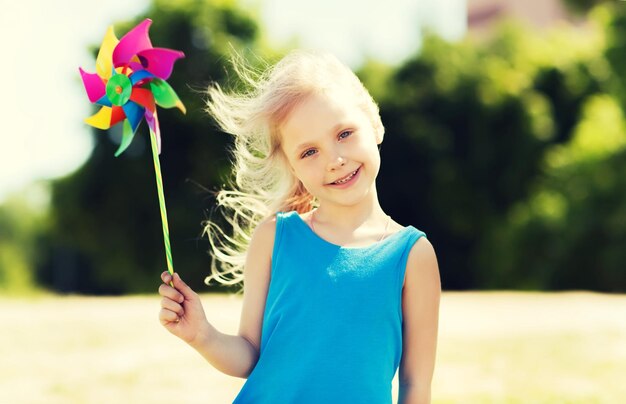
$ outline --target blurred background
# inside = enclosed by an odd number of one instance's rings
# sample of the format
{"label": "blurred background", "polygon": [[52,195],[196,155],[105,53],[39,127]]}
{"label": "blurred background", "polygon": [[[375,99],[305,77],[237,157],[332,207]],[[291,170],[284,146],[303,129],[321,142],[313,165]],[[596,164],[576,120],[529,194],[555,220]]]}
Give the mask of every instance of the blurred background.
{"label": "blurred background", "polygon": [[185,51],[169,80],[187,107],[187,116],[176,110],[159,110],[162,133],[161,163],[175,269],[201,294],[209,320],[224,333],[237,334],[242,298],[231,289],[203,284],[212,260],[201,222],[216,217],[214,192],[229,179],[229,136],[218,131],[203,109],[204,90],[211,81],[230,89],[240,86],[228,62],[234,50],[256,65],[277,60],[292,48],[328,49],[355,70],[379,104],[386,130],[378,186],[382,207],[400,223],[424,230],[437,250],[443,288],[433,403],[622,403],[626,393],[626,166],[626,2],[611,0],[315,0],[107,0],[0,0],[0,36],[2,92],[0,99],[0,386],[2,403],[230,403],[245,380],[220,374],[188,347],[164,331],[157,320],[159,275],[166,267],[157,194],[146,123],[142,123],[129,150],[115,159],[122,128],[99,131],[82,122],[97,110],[88,102],[77,67],[94,72],[96,55],[107,27],[113,25],[118,38],[147,16],[153,19],[150,35],[154,45]]}
{"label": "blurred background", "polygon": [[239,85],[227,62],[235,49],[254,64],[278,59],[289,50],[298,47],[330,50],[356,70],[379,104],[387,133],[382,151],[383,163],[378,182],[382,206],[401,223],[423,229],[437,248],[444,290],[584,290],[623,293],[626,289],[626,138],[624,115],[626,100],[626,2],[573,0],[450,0],[435,2],[399,0],[364,5],[355,0],[302,3],[279,0],[181,0],[17,2],[3,0],[2,26],[4,95],[0,101],[3,126],[0,148],[0,292],[18,294],[36,290],[105,295],[152,292],[165,263],[147,128],[143,123],[130,149],[117,159],[112,156],[122,138],[120,126],[104,132],[90,128],[82,120],[96,111],[85,97],[77,67],[94,72],[96,53],[107,26],[113,24],[118,37],[148,15],[155,21],[150,32],[154,44],[185,51],[186,58],[177,62],[170,81],[189,110],[185,117],[176,110],[160,110],[163,137],[162,168],[175,267],[200,291],[225,290],[203,285],[211,260],[200,222],[212,216],[215,190],[229,178],[229,136],[219,132],[203,110],[203,89],[214,80],[228,88]]}

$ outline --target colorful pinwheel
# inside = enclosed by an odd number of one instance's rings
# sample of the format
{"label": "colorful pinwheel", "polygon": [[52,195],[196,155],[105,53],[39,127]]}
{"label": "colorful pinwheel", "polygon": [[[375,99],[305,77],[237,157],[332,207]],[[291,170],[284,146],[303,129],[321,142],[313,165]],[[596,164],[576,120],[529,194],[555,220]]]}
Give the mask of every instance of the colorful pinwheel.
{"label": "colorful pinwheel", "polygon": [[88,73],[79,68],[80,73],[89,99],[92,103],[102,106],[98,112],[84,121],[88,124],[99,129],[107,129],[123,120],[123,134],[121,143],[115,154],[116,158],[130,145],[141,120],[145,118],[149,128],[163,228],[166,255],[169,273],[173,273],[173,267],[159,159],[161,144],[159,124],[157,116],[156,105],[166,108],[178,107],[185,114],[185,108],[173,89],[166,81],[172,73],[174,61],[185,56],[183,52],[164,48],[154,48],[147,34],[152,21],[148,18],[131,30],[118,41],[111,26],[107,31],[96,60],[96,73]]}
{"label": "colorful pinwheel", "polygon": [[143,116],[145,117],[151,131],[156,133],[157,143],[160,153],[160,136],[155,104],[165,108],[177,107],[185,114],[186,109],[174,91],[166,81],[172,73],[174,61],[185,56],[183,52],[162,48],[153,48],[148,35],[151,19],[146,19],[126,34],[118,41],[111,26],[107,31],[96,60],[96,73],[88,73],[79,68],[86,91],[90,101],[103,107],[94,115],[85,119],[85,123],[100,129],[107,129],[123,120],[123,136],[122,141],[115,155],[119,156],[130,144]]}

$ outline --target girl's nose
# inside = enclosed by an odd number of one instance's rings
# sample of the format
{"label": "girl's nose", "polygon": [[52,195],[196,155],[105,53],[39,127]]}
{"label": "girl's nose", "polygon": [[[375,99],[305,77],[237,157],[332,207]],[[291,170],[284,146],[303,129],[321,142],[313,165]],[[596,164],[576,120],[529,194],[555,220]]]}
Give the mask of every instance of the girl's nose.
{"label": "girl's nose", "polygon": [[333,171],[344,166],[346,162],[346,161],[343,157],[338,155],[335,159],[330,162],[328,167],[329,169],[329,171]]}

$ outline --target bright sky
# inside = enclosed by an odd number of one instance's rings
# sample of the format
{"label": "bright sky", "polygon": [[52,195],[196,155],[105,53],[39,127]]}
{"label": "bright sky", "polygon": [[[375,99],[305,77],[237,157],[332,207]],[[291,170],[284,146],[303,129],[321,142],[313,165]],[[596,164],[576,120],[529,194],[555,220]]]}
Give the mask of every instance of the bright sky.
{"label": "bright sky", "polygon": [[[99,45],[108,26],[116,21],[130,18],[147,8],[148,0],[29,0],[21,1],[1,0],[0,35],[2,94],[0,101],[0,204],[10,193],[18,191],[34,181],[56,178],[69,174],[86,161],[93,147],[89,128],[82,120],[92,112],[77,71],[79,66],[90,72],[95,71],[95,61],[87,49],[89,45]],[[354,68],[366,55],[395,64],[414,52],[419,44],[419,26],[426,23],[447,39],[456,40],[465,33],[465,0],[387,0],[383,1],[339,0],[296,1],[291,0],[243,0],[247,3],[261,3],[262,23],[275,44],[287,44],[290,38],[297,37],[303,47],[329,50]]]}

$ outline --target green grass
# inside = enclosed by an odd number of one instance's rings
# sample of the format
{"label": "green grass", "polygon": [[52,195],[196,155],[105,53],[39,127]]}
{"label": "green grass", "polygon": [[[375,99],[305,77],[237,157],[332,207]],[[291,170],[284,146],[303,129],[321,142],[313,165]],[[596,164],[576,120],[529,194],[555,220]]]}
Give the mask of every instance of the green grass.
{"label": "green grass", "polygon": [[[444,293],[442,300],[438,357],[433,386],[433,403],[619,403],[626,393],[626,296],[585,293],[565,293],[559,294],[487,292],[483,293]],[[0,298],[2,326],[0,333],[0,401],[10,403],[230,403],[244,381],[224,375],[212,368],[192,350],[162,329],[158,322],[159,298],[155,296],[111,298],[41,296],[25,298]],[[203,299],[209,319],[223,332],[237,333],[241,298],[227,295],[205,295]]]}

